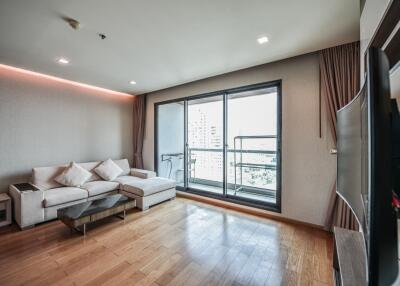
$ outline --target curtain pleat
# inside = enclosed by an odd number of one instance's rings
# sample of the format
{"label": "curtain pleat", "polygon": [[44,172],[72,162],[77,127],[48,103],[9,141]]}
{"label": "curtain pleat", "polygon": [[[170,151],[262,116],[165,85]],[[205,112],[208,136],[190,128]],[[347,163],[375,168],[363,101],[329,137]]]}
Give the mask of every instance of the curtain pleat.
{"label": "curtain pleat", "polygon": [[[331,48],[320,51],[319,55],[320,69],[321,91],[322,95],[325,99],[329,124],[335,146],[337,141],[336,130],[337,117],[336,112],[347,104],[357,95],[360,84],[360,47],[359,42],[352,43]],[[358,229],[358,224],[351,210],[348,206],[336,193],[336,185],[334,184],[331,191],[331,195],[325,227],[332,230],[334,226],[355,230]]]}
{"label": "curtain pleat", "polygon": [[146,94],[143,95],[135,96],[133,103],[133,167],[143,169],[143,159],[142,155],[144,135],[145,126],[146,106]]}

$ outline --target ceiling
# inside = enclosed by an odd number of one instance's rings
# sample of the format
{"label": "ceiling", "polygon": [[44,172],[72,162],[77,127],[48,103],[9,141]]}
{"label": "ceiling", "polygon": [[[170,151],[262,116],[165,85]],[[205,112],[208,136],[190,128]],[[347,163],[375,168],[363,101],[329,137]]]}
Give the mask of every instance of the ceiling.
{"label": "ceiling", "polygon": [[[204,78],[286,58],[354,41],[359,39],[359,0],[216,0],[120,0],[116,1],[102,0],[37,0],[33,1],[19,0],[0,0],[0,63],[6,64],[105,88],[137,94],[161,89]],[[73,30],[63,19],[65,15],[81,22],[81,29]],[[260,46],[256,40],[262,36],[268,36],[269,42]],[[64,57],[71,61],[65,66],[56,62],[59,57]],[[102,41],[96,33],[103,33],[108,37]],[[131,80],[137,81],[136,85],[129,84]]]}

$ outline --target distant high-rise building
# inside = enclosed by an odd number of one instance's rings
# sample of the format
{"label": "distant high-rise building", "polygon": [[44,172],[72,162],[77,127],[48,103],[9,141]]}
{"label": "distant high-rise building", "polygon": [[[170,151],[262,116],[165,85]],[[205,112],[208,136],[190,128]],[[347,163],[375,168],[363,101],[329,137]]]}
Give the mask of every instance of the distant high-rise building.
{"label": "distant high-rise building", "polygon": [[[223,130],[222,119],[216,118],[215,114],[211,113],[207,106],[201,105],[196,106],[192,106],[189,110],[188,132],[189,154],[190,158],[194,160],[192,171],[190,175],[192,179],[199,179],[217,182],[223,182]],[[261,188],[275,189],[276,185],[276,171],[253,167],[249,167],[235,168],[234,161],[234,152],[228,149],[227,175],[229,184],[235,183],[235,172],[238,180],[241,173],[242,184]],[[251,162],[256,165],[271,164],[275,164],[276,160],[275,156],[261,153],[242,153],[241,163]],[[263,150],[273,150],[275,146],[273,140],[263,139],[246,141],[242,149]],[[240,151],[236,153],[236,163],[239,163]],[[245,134],[250,136],[253,134]]]}
{"label": "distant high-rise building", "polygon": [[203,151],[193,150],[190,153],[191,158],[196,160],[195,166],[196,170],[196,178],[199,178],[209,180],[222,181],[223,162],[222,149],[222,123],[220,127],[208,117],[206,111],[205,113],[200,106],[190,110],[190,115],[191,115],[188,126],[188,142],[190,147],[195,148],[208,149]]}

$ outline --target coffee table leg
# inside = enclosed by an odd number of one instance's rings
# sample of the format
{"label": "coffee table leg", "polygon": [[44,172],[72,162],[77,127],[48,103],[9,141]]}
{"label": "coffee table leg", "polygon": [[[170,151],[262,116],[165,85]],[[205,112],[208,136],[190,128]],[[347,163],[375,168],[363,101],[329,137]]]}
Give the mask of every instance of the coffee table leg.
{"label": "coffee table leg", "polygon": [[83,225],[76,227],[70,228],[72,234],[72,230],[74,230],[79,233],[83,234],[85,237],[86,233],[86,224],[83,224]]}
{"label": "coffee table leg", "polygon": [[116,214],[115,216],[123,220],[125,220],[126,216],[126,211],[125,209],[122,213],[122,216],[121,213]]}

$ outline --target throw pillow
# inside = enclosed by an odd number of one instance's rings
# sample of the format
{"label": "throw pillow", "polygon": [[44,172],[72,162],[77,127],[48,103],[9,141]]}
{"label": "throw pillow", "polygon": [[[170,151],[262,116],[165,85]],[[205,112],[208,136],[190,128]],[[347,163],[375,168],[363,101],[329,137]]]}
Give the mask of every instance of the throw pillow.
{"label": "throw pillow", "polygon": [[90,178],[92,174],[88,171],[74,162],[71,162],[70,166],[69,166],[59,175],[55,178],[55,181],[65,186],[73,187],[77,187],[82,185],[83,184]]}
{"label": "throw pillow", "polygon": [[94,170],[100,177],[107,181],[111,181],[115,179],[124,172],[123,171],[116,163],[114,163],[110,158],[102,163],[97,167]]}

